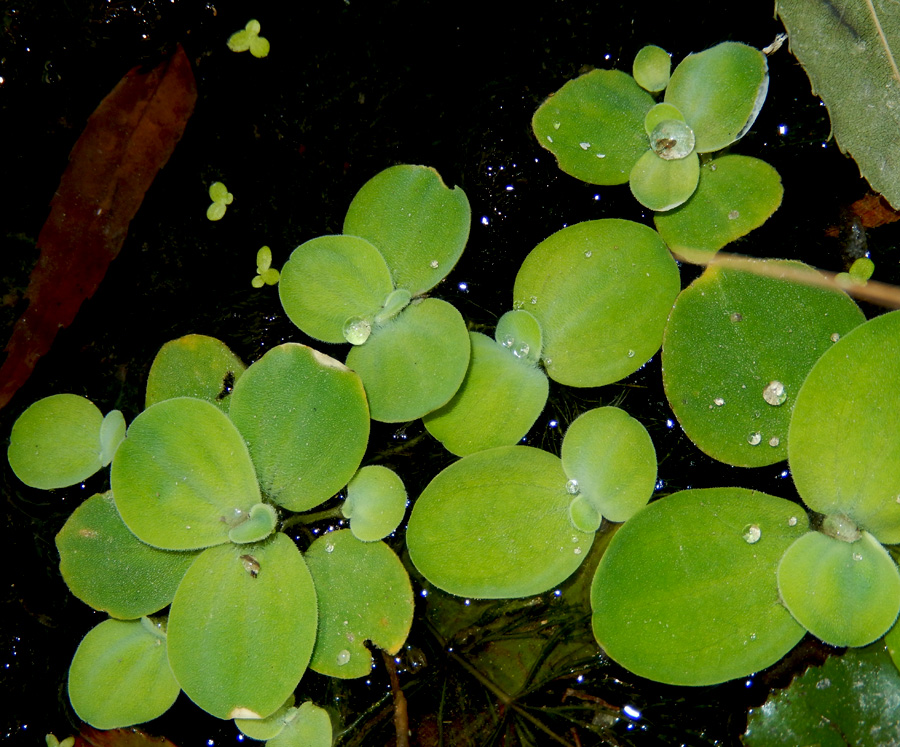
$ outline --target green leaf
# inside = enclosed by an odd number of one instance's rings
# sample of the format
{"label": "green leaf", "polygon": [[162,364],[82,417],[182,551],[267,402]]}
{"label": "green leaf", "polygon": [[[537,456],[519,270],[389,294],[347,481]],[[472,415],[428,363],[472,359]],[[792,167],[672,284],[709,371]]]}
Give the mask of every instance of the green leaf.
{"label": "green leaf", "polygon": [[279,708],[264,719],[234,719],[234,723],[243,734],[258,741],[265,741],[276,737],[283,729],[285,725],[284,719],[290,711],[295,711],[294,705],[295,701],[292,693]]}
{"label": "green leaf", "polygon": [[183,396],[193,397],[211,402],[227,413],[233,386],[247,367],[221,340],[203,335],[191,334],[165,343],[155,357],[148,376],[146,393],[145,408],[163,400]]}
{"label": "green leaf", "polygon": [[607,521],[624,522],[648,502],[655,488],[657,473],[656,453],[651,438],[642,424],[620,409],[613,407],[602,407],[585,412],[573,421],[566,432],[561,449],[562,466],[569,481],[569,492],[579,492]]}
{"label": "green leaf", "polygon": [[538,322],[529,312],[522,310],[512,310],[504,314],[498,321],[495,331],[495,340],[505,348],[509,349],[516,358],[524,359],[536,364],[540,360],[542,348],[542,332]]}
{"label": "green leaf", "polygon": [[389,268],[396,287],[407,289],[412,296],[420,295],[433,287],[449,273],[461,255],[469,235],[471,212],[468,199],[460,187],[448,188],[434,169],[422,166],[399,165],[384,170],[364,184],[352,201],[344,220],[343,233],[367,238],[381,252]]}
{"label": "green leaf", "polygon": [[667,120],[684,121],[684,117],[678,109],[671,104],[663,103],[657,103],[646,114],[644,122],[644,130],[649,137],[658,125]]}
{"label": "green leaf", "polygon": [[829,111],[833,133],[842,152],[849,152],[875,191],[883,193],[895,209],[900,208],[900,154],[893,144],[900,122],[900,76],[896,55],[900,45],[900,17],[892,3],[879,2],[867,3],[838,0],[817,6],[794,0],[779,0],[775,8],[789,32],[791,50],[806,70],[815,93],[821,97]]}
{"label": "green leaf", "polygon": [[369,432],[368,409],[360,377],[337,361],[311,348],[295,343],[286,343],[270,350],[250,367],[235,387],[229,414],[248,445],[260,486],[267,498],[292,511],[304,511],[319,505],[345,486],[358,468],[366,448]]}
{"label": "green leaf", "polygon": [[414,599],[409,577],[399,558],[382,542],[360,542],[348,529],[328,533],[315,540],[306,553],[306,559],[319,597],[319,626],[310,668],[321,674],[346,679],[370,675],[372,668],[372,655],[365,644],[367,640],[392,655],[397,653],[407,638],[412,623]]}
{"label": "green leaf", "polygon": [[470,355],[470,343],[465,323],[460,314],[452,305],[439,299],[427,298],[416,300],[395,317],[373,331],[366,344],[351,348],[346,360],[347,365],[358,373],[364,384],[373,420],[395,422],[414,420],[446,404],[459,388],[465,375]]}
{"label": "green leaf", "polygon": [[516,444],[531,428],[543,409],[548,396],[549,382],[545,374],[525,357],[518,357],[515,353],[524,349],[521,343],[507,347],[478,332],[470,332],[471,356],[465,377],[458,391],[446,405],[426,415],[422,420],[429,432],[453,454],[463,456],[488,448]]}
{"label": "green leaf", "polygon": [[659,92],[666,88],[670,79],[671,61],[669,54],[660,47],[653,45],[647,45],[638,51],[633,64],[633,76],[638,85],[650,92]]}
{"label": "green leaf", "polygon": [[91,496],[74,511],[56,537],[56,545],[60,555],[60,572],[71,592],[85,603],[116,618],[132,619],[157,612],[170,603],[182,578],[194,559],[195,553],[160,550],[138,540],[124,524],[113,501],[112,492]]}
{"label": "green leaf", "polygon": [[407,530],[407,542],[411,560],[422,575],[437,587],[454,595],[481,598],[505,598],[530,596],[551,589],[572,574],[585,558],[593,540],[593,533],[575,530],[569,519],[569,506],[572,496],[566,491],[566,477],[558,458],[544,451],[525,446],[508,446],[481,451],[463,458],[445,469],[430,482],[413,507]]}
{"label": "green leaf", "polygon": [[896,707],[900,699],[900,675],[892,665],[880,642],[866,648],[849,650],[841,656],[831,656],[822,667],[811,667],[786,689],[774,692],[762,707],[751,709],[747,729],[741,740],[748,747],[779,747],[783,745],[817,745],[821,747],[845,747],[849,745],[870,745],[874,747],[889,747],[900,743],[900,722],[896,717]]}
{"label": "green leaf", "polygon": [[809,527],[805,512],[796,504],[765,494],[734,487],[681,491],[646,506],[619,529],[601,560],[591,590],[594,634],[608,656],[640,676],[673,685],[708,685],[751,674],[776,662],[801,639],[805,631],[779,602],[775,573],[777,565],[788,546]]}
{"label": "green leaf", "polygon": [[13,471],[20,480],[31,487],[48,490],[77,484],[94,474],[103,467],[104,456],[101,435],[103,416],[99,409],[87,399],[73,394],[58,394],[39,400],[27,408],[14,423],[10,437],[8,460]]}
{"label": "green leaf", "polygon": [[575,224],[553,234],[538,245],[526,258],[516,277],[514,292],[515,307],[525,309],[537,319],[543,333],[543,362],[549,377],[563,384],[582,387],[599,386],[614,382],[639,369],[659,349],[667,316],[680,289],[679,273],[673,258],[656,232],[645,226],[621,219],[602,219]]}
{"label": "green leaf", "polygon": [[168,664],[165,632],[145,618],[132,621],[106,620],[91,630],[80,643],[69,669],[68,692],[73,708],[80,718],[98,729],[113,729],[146,722],[162,715],[175,701],[181,689]]}
{"label": "green leaf", "polygon": [[331,747],[333,742],[331,721],[326,710],[315,705],[310,700],[301,704],[298,708],[290,709],[286,715],[284,729],[275,737],[268,741],[267,747]]}
{"label": "green leaf", "polygon": [[293,323],[309,336],[326,342],[341,343],[346,341],[344,327],[348,319],[362,317],[371,321],[393,289],[390,270],[379,250],[365,239],[355,236],[334,235],[315,238],[297,247],[282,268],[279,286],[279,294],[284,310]]}
{"label": "green leaf", "polygon": [[[865,320],[856,304],[843,293],[742,271],[711,267],[680,294],[671,313],[663,341],[663,382],[669,403],[689,438],[703,451],[717,460],[750,468],[776,463],[786,458],[790,417],[800,386],[819,357],[833,346],[832,335],[843,335]],[[798,262],[760,262],[760,267],[781,266],[816,273]]]}
{"label": "green leaf", "polygon": [[308,663],[315,639],[317,614],[315,589],[307,566],[291,539],[279,532],[268,541],[254,545],[226,545],[209,548],[197,557],[180,585],[171,606],[168,630],[169,662],[184,692],[200,707],[219,718],[264,718],[280,707],[296,687]]}
{"label": "green leaf", "polygon": [[800,495],[810,508],[827,515],[845,514],[884,544],[900,543],[900,431],[897,427],[897,414],[900,409],[900,312],[895,311],[872,319],[845,335],[825,353],[812,369],[798,394],[790,427],[788,454],[795,484]]}
{"label": "green leaf", "polygon": [[184,396],[160,402],[148,408],[133,421],[112,463],[111,486],[119,512],[128,528],[144,542],[164,549],[189,550],[227,542],[230,529],[260,500],[259,487],[247,447],[237,429],[222,411],[205,401]]}
{"label": "green leaf", "polygon": [[406,511],[407,502],[407,494],[401,478],[391,469],[378,465],[370,465],[360,469],[347,485],[347,496],[341,507],[344,517],[351,519],[350,528],[354,536],[361,541],[370,542],[383,539],[395,531],[402,521]]}
{"label": "green leaf", "polygon": [[558,91],[545,100],[533,116],[532,127],[539,144],[553,153],[564,172],[589,183],[605,185],[626,183],[634,163],[649,147],[643,128],[644,118],[655,102],[652,96],[640,87],[631,76],[617,70],[594,70],[567,83]]}
{"label": "green leaf", "polygon": [[655,214],[654,222],[662,238],[674,253],[689,260],[705,257],[762,225],[781,204],[783,192],[780,176],[774,168],[761,160],[745,156],[728,154],[708,161],[701,167],[697,189],[686,203],[668,212]]}
{"label": "green leaf", "polygon": [[126,423],[123,414],[118,410],[111,410],[103,419],[99,433],[101,448],[101,453],[100,460],[102,465],[106,466],[110,464],[118,447],[122,442],[126,435]]}
{"label": "green leaf", "polygon": [[703,153],[720,150],[743,136],[753,124],[765,100],[768,87],[768,69],[765,55],[755,48],[736,42],[724,42],[716,46],[685,58],[675,69],[665,93],[665,102],[672,104],[684,115],[685,120],[695,132],[697,153]]}
{"label": "green leaf", "polygon": [[797,539],[786,551],[778,567],[778,587],[783,603],[799,623],[820,639],[834,646],[864,646],[882,636],[894,623],[900,610],[900,572],[886,550],[866,531],[855,542],[848,542],[833,538],[819,532],[810,532]]}
{"label": "green leaf", "polygon": [[246,519],[234,525],[230,530],[228,536],[231,542],[238,544],[258,542],[263,540],[274,532],[277,522],[277,512],[270,504],[258,503],[252,507],[246,515]]}
{"label": "green leaf", "polygon": [[629,184],[633,195],[644,206],[655,211],[668,211],[682,204],[689,199],[697,187],[700,172],[699,159],[696,153],[691,153],[686,157],[669,160],[659,157],[653,150],[647,150],[635,164],[630,174]]}

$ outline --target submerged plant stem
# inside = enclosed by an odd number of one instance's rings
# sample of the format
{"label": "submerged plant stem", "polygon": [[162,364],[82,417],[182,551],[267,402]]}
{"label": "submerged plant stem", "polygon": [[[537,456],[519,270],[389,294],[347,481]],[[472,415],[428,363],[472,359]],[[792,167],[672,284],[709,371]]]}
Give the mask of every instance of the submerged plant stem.
{"label": "submerged plant stem", "polygon": [[283,521],[281,527],[282,531],[290,527],[298,524],[307,525],[315,523],[322,520],[338,518],[344,518],[339,506],[334,508],[312,513],[293,515]]}
{"label": "submerged plant stem", "polygon": [[389,675],[394,705],[394,713],[393,718],[397,736],[396,747],[409,747],[409,723],[407,702],[399,681],[394,660],[386,651],[382,650],[382,656]]}

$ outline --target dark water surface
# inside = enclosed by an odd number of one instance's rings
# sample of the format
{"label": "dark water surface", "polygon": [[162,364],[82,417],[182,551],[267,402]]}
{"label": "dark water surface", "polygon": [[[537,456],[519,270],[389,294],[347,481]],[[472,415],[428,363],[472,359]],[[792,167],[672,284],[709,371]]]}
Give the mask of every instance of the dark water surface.
{"label": "dark water surface", "polygon": [[[681,3],[676,16],[630,3],[546,1],[535,14],[501,3],[460,4],[425,0],[220,3],[191,0],[26,2],[3,4],[0,34],[0,132],[3,149],[0,215],[0,329],[5,340],[17,315],[36,253],[34,243],[72,146],[94,108],[132,66],[153,63],[180,41],[194,67],[200,98],[183,139],[149,191],[101,287],[0,417],[0,441],[6,445],[12,422],[32,400],[62,391],[86,395],[104,411],[119,407],[129,422],[141,410],[146,372],[161,343],[190,332],[218,336],[249,364],[275,343],[308,340],[284,317],[275,288],[252,289],[257,248],[269,244],[279,268],[296,245],[321,234],[338,233],[349,201],[365,180],[396,162],[434,165],[449,185],[462,185],[472,205],[473,225],[467,251],[436,294],[455,304],[472,323],[490,326],[511,307],[513,278],[524,256],[542,239],[566,225],[603,216],[653,222],[624,187],[593,187],[564,175],[531,135],[530,116],[546,96],[589,67],[630,69],[634,53],[648,42],[661,45],[677,60],[726,39],[766,47],[782,29],[769,3]],[[79,641],[102,618],[69,594],[59,575],[54,536],[80,500],[106,487],[103,472],[77,488],[46,493],[21,486],[2,459],[4,583],[0,604],[0,740],[12,744],[41,744],[46,731],[63,737],[79,728],[64,691],[67,666]],[[841,209],[867,191],[855,165],[830,142],[827,112],[812,95],[805,74],[785,47],[771,58],[769,98],[752,131],[735,151],[761,157],[779,169],[786,187],[783,206],[765,226],[729,248],[751,255],[799,258],[832,271],[846,269],[841,241],[825,237],[825,228],[842,223]],[[541,697],[557,705],[564,687],[578,687],[618,709],[631,704],[643,714],[639,721],[620,714],[603,736],[580,729],[581,744],[736,744],[749,706],[761,703],[777,675],[702,689],[663,687],[639,679],[600,657],[581,679],[546,688]],[[686,487],[743,486],[795,498],[785,464],[757,470],[726,467],[705,457],[686,440],[664,400],[658,357],[621,384],[578,392],[551,383],[551,401],[527,441],[557,453],[566,424],[590,406],[615,403],[645,423],[660,458],[660,495]],[[308,673],[299,690],[355,728],[343,736],[343,744],[392,744],[387,674],[379,660],[370,680],[345,686]],[[420,619],[409,641],[416,647],[401,663],[401,683],[408,692],[410,718],[420,744],[437,744],[434,729],[449,665]],[[374,424],[369,456],[400,448],[388,457],[414,497],[450,458],[415,422],[406,428]],[[182,696],[171,713],[147,728],[185,747],[231,745],[240,740],[233,724],[207,717]],[[868,236],[879,279],[896,282],[898,232],[889,227]],[[255,16],[272,50],[264,61],[228,50],[226,38]],[[214,180],[223,180],[236,199],[220,223],[206,221],[207,187]],[[486,744],[491,727],[472,723],[445,744]],[[685,285],[699,273],[684,267]],[[341,348],[325,346],[324,351],[342,358]]]}

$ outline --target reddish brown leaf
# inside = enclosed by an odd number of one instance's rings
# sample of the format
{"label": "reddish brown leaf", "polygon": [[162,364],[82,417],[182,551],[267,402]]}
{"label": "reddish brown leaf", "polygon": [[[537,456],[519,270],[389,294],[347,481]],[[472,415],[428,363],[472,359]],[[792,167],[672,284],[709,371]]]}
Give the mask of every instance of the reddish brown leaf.
{"label": "reddish brown leaf", "polygon": [[0,370],[0,409],[27,379],[40,357],[48,351],[59,329],[71,324],[82,302],[93,294],[122,246],[130,224],[158,170],[167,162],[192,112],[196,99],[196,85],[188,59],[180,45],[172,57],[147,73],[136,68],[127,73],[89,118],[86,128],[74,146],[56,194],[52,200],[50,214],[38,237],[39,259],[32,273],[26,295],[30,304],[17,322],[6,348],[7,356]]}
{"label": "reddish brown leaf", "polygon": [[[849,220],[858,219],[863,228],[874,228],[882,225],[900,220],[900,211],[894,210],[881,194],[868,193],[862,198],[851,204],[847,212]],[[826,235],[837,238],[840,234],[841,227],[835,226],[826,229]]]}
{"label": "reddish brown leaf", "polygon": [[171,741],[163,737],[154,737],[134,728],[124,728],[102,731],[85,724],[82,728],[81,733],[75,738],[75,747],[176,747]]}

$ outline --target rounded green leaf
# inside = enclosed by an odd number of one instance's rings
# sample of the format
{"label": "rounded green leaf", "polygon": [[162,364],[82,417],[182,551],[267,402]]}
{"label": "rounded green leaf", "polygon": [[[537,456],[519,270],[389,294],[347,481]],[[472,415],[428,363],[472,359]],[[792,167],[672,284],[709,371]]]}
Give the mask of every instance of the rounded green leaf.
{"label": "rounded green leaf", "polygon": [[872,319],[840,338],[813,367],[798,394],[791,423],[788,453],[795,484],[800,495],[812,509],[825,514],[845,514],[884,544],[900,543],[900,431],[896,425],[900,405],[900,312],[895,311]]}
{"label": "rounded green leaf", "polygon": [[588,532],[596,532],[599,528],[602,522],[603,517],[599,511],[595,508],[591,501],[582,494],[578,494],[571,501],[569,507],[569,517],[574,527],[581,531]]}
{"label": "rounded green leaf", "polygon": [[243,734],[258,741],[265,741],[273,738],[281,732],[285,725],[285,719],[291,711],[295,711],[294,705],[295,699],[292,693],[279,708],[264,719],[246,719],[240,718],[234,719],[234,723]]}
{"label": "rounded green leaf", "polygon": [[644,118],[655,102],[652,96],[640,87],[631,76],[617,70],[594,70],[567,83],[540,106],[532,119],[532,127],[540,145],[553,153],[563,171],[586,182],[602,185],[625,184],[634,164],[647,148],[647,141],[643,129]]}
{"label": "rounded green leaf", "polygon": [[592,586],[593,629],[598,642],[612,659],[640,676],[673,685],[708,685],[751,674],[776,662],[800,640],[805,631],[779,602],[775,575],[778,562],[790,544],[809,527],[805,512],[793,502],[736,487],[681,491],[646,506],[620,528],[600,561]]}
{"label": "rounded green leaf", "polygon": [[85,398],[72,394],[58,394],[40,400],[34,403],[21,414],[12,427],[8,452],[8,460],[13,471],[20,480],[31,487],[48,490],[77,484],[97,472],[103,465],[103,449],[100,435],[104,416],[95,405]]}
{"label": "rounded green leaf", "polygon": [[819,532],[810,532],[799,538],[787,549],[778,567],[778,587],[783,603],[799,623],[820,639],[834,646],[862,646],[871,643],[890,629],[900,612],[900,574],[892,558],[870,533],[863,531],[856,541],[848,542],[833,538]]}
{"label": "rounded green leaf", "polygon": [[481,598],[506,598],[531,596],[547,590],[569,577],[583,561],[593,541],[593,533],[576,530],[569,519],[569,505],[573,496],[565,489],[566,477],[558,458],[541,450],[523,446],[508,446],[481,451],[463,458],[446,468],[429,483],[415,504],[408,524],[407,541],[411,559],[418,571],[437,587],[454,595]]}
{"label": "rounded green leaf", "polygon": [[433,287],[449,273],[463,252],[470,231],[471,213],[468,199],[460,187],[448,188],[435,169],[422,166],[399,165],[384,170],[364,184],[352,201],[344,221],[343,233],[365,238],[378,248],[389,267],[395,286],[406,289],[414,296],[421,294]]}
{"label": "rounded green leaf", "polygon": [[609,521],[624,522],[648,502],[654,491],[657,475],[656,453],[651,438],[642,424],[620,409],[613,407],[602,407],[585,412],[573,421],[566,432],[561,449],[562,466],[569,481],[569,490],[575,490],[587,499],[593,507]]}
{"label": "rounded green leaf", "polygon": [[470,353],[470,343],[465,323],[460,314],[452,305],[439,299],[427,298],[412,302],[397,316],[374,330],[366,343],[352,348],[347,356],[346,365],[357,372],[363,381],[373,420],[395,422],[414,420],[446,404],[459,388],[467,369]]}
{"label": "rounded green leaf", "polygon": [[253,506],[242,521],[233,525],[228,535],[230,541],[237,544],[259,542],[268,537],[275,529],[277,522],[277,512],[271,505],[260,503]]}
{"label": "rounded green leaf", "polygon": [[317,609],[315,588],[305,562],[290,538],[278,532],[268,541],[253,545],[224,545],[210,548],[199,555],[181,582],[171,606],[168,629],[169,662],[183,690],[199,707],[220,718],[264,718],[280,707],[296,687],[308,663],[316,636]]}
{"label": "rounded green leaf", "polygon": [[302,704],[297,708],[290,709],[284,718],[284,727],[278,735],[268,741],[267,747],[331,747],[333,741],[331,720],[326,710],[313,704],[310,700]]}
{"label": "rounded green leaf", "polygon": [[666,88],[670,79],[671,61],[669,54],[663,49],[654,45],[647,45],[638,51],[633,64],[633,75],[636,82],[644,89],[651,92],[659,92]]}
{"label": "rounded green leaf", "polygon": [[542,347],[542,333],[538,322],[529,312],[522,310],[512,310],[504,314],[498,321],[495,331],[495,340],[505,348],[509,349],[515,357],[536,363],[540,360]]}
{"label": "rounded green leaf", "polygon": [[356,538],[365,542],[377,541],[386,537],[397,529],[404,517],[407,504],[407,494],[401,478],[391,469],[378,465],[370,465],[360,469],[347,485],[347,496],[341,507],[344,517],[351,519],[350,526],[351,531]]}
{"label": "rounded green leaf", "polygon": [[[672,409],[689,438],[703,451],[716,459],[739,466],[756,467],[779,462],[787,457],[789,421],[800,386],[819,357],[833,346],[832,335],[843,335],[865,320],[861,311],[849,297],[840,292],[717,266],[709,268],[680,294],[670,316],[663,342],[663,384]],[[760,267],[783,266],[790,269],[816,272],[799,262],[760,262]]]}
{"label": "rounded green leaf", "polygon": [[247,366],[220,340],[203,335],[191,334],[165,343],[156,355],[148,375],[145,408],[163,400],[181,396],[187,396],[211,402],[227,412],[232,388]]}
{"label": "rounded green leaf", "polygon": [[657,233],[646,226],[620,219],[603,219],[580,223],[567,227],[545,239],[526,258],[516,277],[514,292],[515,306],[526,310],[538,320],[543,334],[543,362],[549,377],[563,384],[582,387],[599,386],[616,381],[640,368],[659,349],[667,316],[680,289],[679,273],[674,260]]}
{"label": "rounded green leaf", "polygon": [[478,332],[470,332],[471,356],[468,369],[460,389],[447,404],[422,418],[426,427],[453,455],[464,456],[484,449],[517,443],[531,428],[546,404],[550,384],[545,374],[525,357],[518,357],[515,353],[528,343],[513,343],[511,347],[507,347]]}
{"label": "rounded green leaf", "polygon": [[116,452],[111,468],[111,485],[117,507],[124,522],[142,541],[160,548],[175,550],[196,549],[228,541],[228,532],[260,499],[259,487],[247,447],[237,429],[222,411],[205,401],[184,396],[161,401],[142,412],[131,424],[126,439]]}
{"label": "rounded green leaf", "polygon": [[357,236],[331,235],[312,239],[297,247],[283,267],[279,284],[279,294],[283,308],[293,323],[309,336],[330,343],[345,343],[344,327],[347,320],[356,317],[371,318],[378,312],[386,298],[394,289],[389,268],[379,250],[368,241]]}
{"label": "rounded green leaf", "polygon": [[101,449],[101,454],[100,459],[103,466],[109,465],[118,447],[124,439],[126,435],[126,423],[123,414],[118,410],[111,410],[103,419],[99,434]]}
{"label": "rounded green leaf", "polygon": [[719,150],[743,136],[753,124],[765,100],[768,87],[768,71],[766,57],[758,49],[736,42],[724,42],[716,46],[685,58],[673,72],[665,94],[665,101],[677,107],[696,134],[696,151],[702,153]]}
{"label": "rounded green leaf", "polygon": [[306,559],[319,597],[319,626],[310,668],[321,674],[347,679],[369,675],[372,668],[372,656],[365,644],[368,640],[391,655],[397,653],[405,641],[412,623],[414,599],[408,575],[400,560],[384,542],[360,542],[348,529],[328,533],[315,540],[306,553]]}
{"label": "rounded green leaf", "polygon": [[168,664],[165,632],[145,618],[131,621],[107,620],[94,627],[80,643],[69,669],[68,692],[73,708],[80,718],[98,729],[113,729],[146,722],[162,715],[175,701],[181,689]]}
{"label": "rounded green leaf", "polygon": [[670,104],[664,103],[658,103],[651,108],[646,114],[644,122],[644,129],[649,137],[658,125],[667,120],[671,120],[684,121],[684,117],[677,108]]}
{"label": "rounded green leaf", "polygon": [[688,260],[705,257],[762,225],[781,204],[783,192],[780,175],[774,168],[759,159],[738,155],[725,155],[706,162],[700,169],[698,187],[686,203],[670,211],[654,215],[654,222],[661,236],[672,251]]}
{"label": "rounded green leaf", "polygon": [[56,537],[56,545],[60,555],[60,572],[71,592],[85,603],[116,618],[133,619],[159,611],[170,603],[182,578],[194,559],[195,553],[161,550],[141,542],[124,524],[113,501],[112,492],[91,496],[74,511]]}
{"label": "rounded green leaf", "polygon": [[649,149],[636,163],[631,172],[629,184],[634,197],[643,205],[654,211],[668,211],[680,205],[689,199],[697,187],[700,172],[699,159],[695,152],[683,158],[667,159],[660,157]]}
{"label": "rounded green leaf", "polygon": [[360,378],[341,363],[304,345],[288,342],[270,350],[249,368],[235,387],[229,414],[248,445],[260,486],[268,499],[292,511],[304,511],[319,505],[345,486],[358,468],[366,448],[369,431],[368,407]]}

